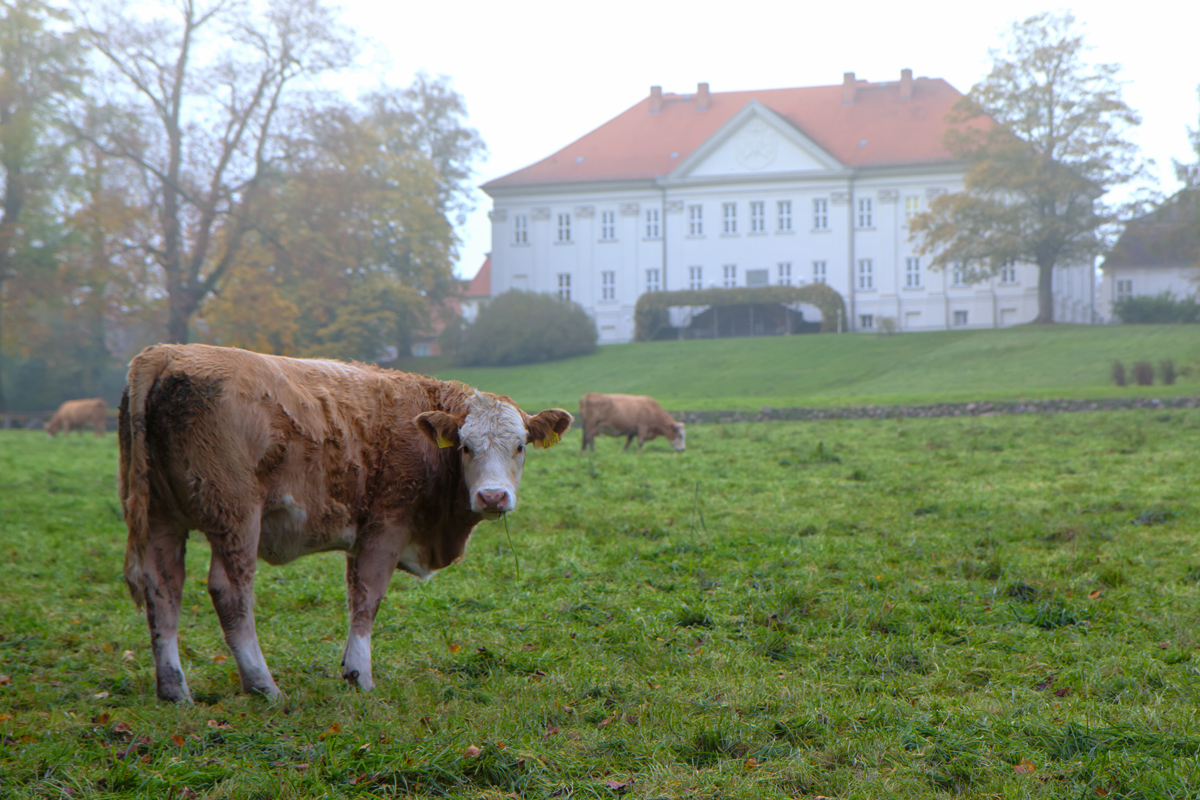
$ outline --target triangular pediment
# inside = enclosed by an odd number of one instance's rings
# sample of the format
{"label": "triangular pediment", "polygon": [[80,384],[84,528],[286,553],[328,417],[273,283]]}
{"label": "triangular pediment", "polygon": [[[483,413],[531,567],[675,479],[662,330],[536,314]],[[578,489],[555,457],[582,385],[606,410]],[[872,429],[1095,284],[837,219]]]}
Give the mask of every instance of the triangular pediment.
{"label": "triangular pediment", "polygon": [[782,117],[753,99],[747,106],[724,125],[672,172],[671,178],[700,178],[771,173],[820,172],[843,169],[843,165]]}

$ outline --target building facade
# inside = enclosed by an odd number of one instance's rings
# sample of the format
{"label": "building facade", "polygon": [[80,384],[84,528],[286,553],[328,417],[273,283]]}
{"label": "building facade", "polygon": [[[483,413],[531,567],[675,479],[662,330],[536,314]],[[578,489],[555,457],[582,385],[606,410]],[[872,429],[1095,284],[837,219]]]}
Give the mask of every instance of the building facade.
{"label": "building facade", "polygon": [[1191,188],[1179,192],[1153,211],[1130,222],[1101,266],[1102,276],[1098,305],[1100,313],[1107,321],[1118,322],[1111,306],[1118,300],[1140,296],[1153,296],[1168,292],[1180,299],[1200,294],[1200,189]]}
{"label": "building facade", "polygon": [[[940,193],[961,191],[964,169],[942,147],[946,113],[961,95],[941,79],[916,78],[904,69],[898,82],[868,83],[847,72],[842,85],[714,94],[702,82],[694,95],[663,94],[658,86],[642,102],[545,160],[483,185],[492,200],[492,295],[515,289],[548,293],[580,303],[595,319],[602,344],[632,339],[634,303],[643,292],[701,288],[826,283],[846,300],[845,330],[874,330],[890,317],[898,330],[997,327],[1031,321],[1037,314],[1037,270],[1033,265],[1016,264],[979,283],[963,270],[932,271],[909,237],[908,222]],[[1054,279],[1058,321],[1092,322],[1093,270],[1090,266],[1061,269]]]}

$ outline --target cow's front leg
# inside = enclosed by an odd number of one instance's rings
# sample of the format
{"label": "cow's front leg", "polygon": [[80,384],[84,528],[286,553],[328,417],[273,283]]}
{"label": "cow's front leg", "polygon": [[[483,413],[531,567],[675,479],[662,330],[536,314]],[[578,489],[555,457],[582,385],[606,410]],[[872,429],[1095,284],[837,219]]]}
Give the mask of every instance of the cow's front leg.
{"label": "cow's front leg", "polygon": [[185,557],[187,533],[166,522],[150,519],[148,539],[142,563],[142,573],[146,615],[151,637],[152,650],[156,673],[156,692],[160,699],[172,702],[190,702],[191,698],[179,657],[178,638],[178,621],[182,598],[182,589],[185,578]]}
{"label": "cow's front leg", "polygon": [[346,576],[350,624],[348,637],[342,660],[343,678],[363,690],[370,690],[374,686],[371,662],[371,632],[376,615],[400,556],[398,548],[393,544],[382,541],[383,537],[364,543],[356,554],[347,554]]}
{"label": "cow's front leg", "polygon": [[255,628],[253,582],[255,573],[258,536],[258,515],[254,514],[252,523],[246,524],[240,536],[221,537],[209,536],[213,551],[208,579],[208,589],[225,635],[225,639],[237,663],[243,690],[273,697],[279,693],[261,651]]}

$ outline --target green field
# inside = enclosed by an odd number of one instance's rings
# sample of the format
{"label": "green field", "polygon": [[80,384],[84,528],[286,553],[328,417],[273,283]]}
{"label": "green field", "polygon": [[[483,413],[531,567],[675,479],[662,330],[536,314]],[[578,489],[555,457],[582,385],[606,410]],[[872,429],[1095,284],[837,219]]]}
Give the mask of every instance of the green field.
{"label": "green field", "polygon": [[340,557],[331,553],[258,573],[258,630],[284,699],[275,703],[240,694],[203,583],[208,548],[197,538],[191,548],[180,645],[197,704],[182,709],[157,703],[145,623],[129,600],[120,577],[124,531],[115,494],[116,442],[18,432],[0,433],[0,727],[0,797],[278,798],[352,797],[925,798],[1183,798],[1200,794],[1200,554],[1197,543],[1200,410],[986,418],[696,426],[682,455],[656,440],[640,458],[608,438],[584,456],[573,431],[561,447],[531,455],[511,529],[520,575],[501,523],[483,523],[463,562],[424,584],[397,575],[374,632],[377,691],[365,696],[343,685],[338,664],[346,628]]}
{"label": "green field", "polygon": [[[573,409],[587,390],[654,395],[669,410],[756,410],[763,406],[786,407],[1181,394],[1200,392],[1200,326],[1063,326],[1025,326],[996,330],[913,333],[890,337],[867,335],[818,335],[640,343],[600,347],[594,355],[557,362],[511,368],[456,368],[443,359],[409,359],[404,369],[457,379],[487,390],[508,394],[530,409],[557,406]],[[1156,365],[1165,358],[1190,371],[1174,387],[1117,387],[1111,383],[1111,366],[1116,358],[1130,366],[1139,359]]]}

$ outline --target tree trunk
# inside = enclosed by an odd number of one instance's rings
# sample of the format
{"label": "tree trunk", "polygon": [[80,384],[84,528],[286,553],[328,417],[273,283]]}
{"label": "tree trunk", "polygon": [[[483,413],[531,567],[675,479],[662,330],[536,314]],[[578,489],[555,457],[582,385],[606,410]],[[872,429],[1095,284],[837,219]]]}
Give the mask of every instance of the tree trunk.
{"label": "tree trunk", "polygon": [[1052,280],[1054,263],[1039,263],[1038,298],[1038,314],[1034,322],[1038,324],[1049,324],[1054,322],[1054,308]]}
{"label": "tree trunk", "polygon": [[189,323],[194,306],[190,301],[190,293],[180,286],[173,292],[169,291],[169,312],[167,332],[168,339],[171,343],[184,344],[188,343]]}

